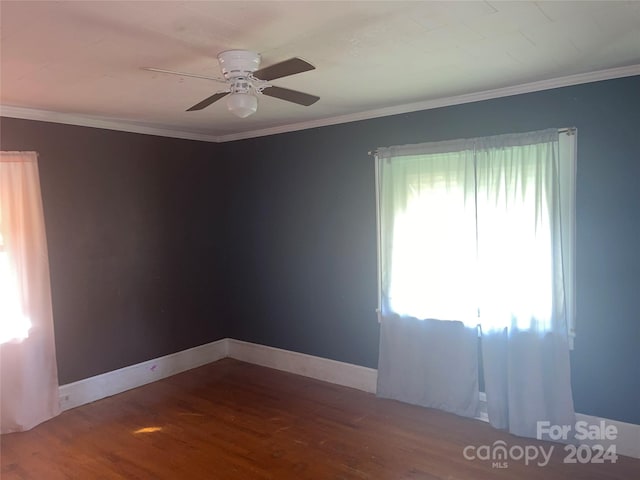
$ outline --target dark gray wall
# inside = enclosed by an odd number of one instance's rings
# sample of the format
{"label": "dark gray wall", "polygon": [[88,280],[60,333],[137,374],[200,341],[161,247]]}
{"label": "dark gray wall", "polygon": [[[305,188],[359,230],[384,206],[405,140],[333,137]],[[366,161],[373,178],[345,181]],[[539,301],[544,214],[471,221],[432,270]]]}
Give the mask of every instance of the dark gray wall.
{"label": "dark gray wall", "polygon": [[2,150],[34,150],[39,152],[39,167],[49,251],[59,379],[63,384],[226,337],[223,288],[226,252],[222,244],[225,206],[223,192],[226,181],[215,172],[215,145],[204,143],[57,124],[1,118]]}
{"label": "dark gray wall", "polygon": [[218,145],[3,118],[1,148],[39,150],[44,204],[50,254],[60,380],[65,383],[227,336],[371,367],[377,367],[376,272],[374,166],[366,151],[383,146],[570,126],[579,127],[577,195],[577,277],[578,336],[572,356],[572,382],[577,412],[640,424],[640,327],[638,301],[640,294],[640,187],[640,76]]}
{"label": "dark gray wall", "polygon": [[632,77],[420,112],[243,141],[222,145],[224,158],[233,156],[239,160],[229,164],[229,181],[238,186],[230,206],[229,226],[234,268],[229,278],[233,309],[231,337],[372,367],[377,366],[378,328],[374,312],[376,301],[376,258],[373,160],[366,153],[376,147],[569,126],[579,127],[577,191],[577,312],[578,336],[572,356],[572,381],[576,408],[579,412],[640,424],[640,313],[640,252],[640,77]]}
{"label": "dark gray wall", "polygon": [[231,303],[234,307],[230,329],[231,337],[372,367],[377,367],[378,326],[375,314],[376,301],[375,208],[374,173],[372,160],[367,156],[366,135],[359,135],[359,141],[352,137],[353,127],[317,130],[224,144],[225,155],[239,159],[229,164],[228,173],[231,184],[239,186],[230,205],[228,223],[234,268],[229,273]]}

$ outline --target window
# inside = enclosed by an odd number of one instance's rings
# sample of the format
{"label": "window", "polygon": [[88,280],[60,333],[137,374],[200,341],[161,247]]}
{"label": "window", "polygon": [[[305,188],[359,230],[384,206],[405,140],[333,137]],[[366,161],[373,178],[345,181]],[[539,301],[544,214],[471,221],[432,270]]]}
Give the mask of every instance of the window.
{"label": "window", "polygon": [[17,276],[11,262],[3,240],[2,234],[0,232],[0,340],[0,344],[14,340],[21,340],[28,337],[31,322],[24,315],[22,311],[17,280]]}
{"label": "window", "polygon": [[469,325],[481,325],[483,329],[515,328],[521,330],[549,331],[555,328],[554,323],[569,324],[569,333],[573,336],[573,257],[575,177],[575,128],[560,133],[556,130],[399,147],[382,148],[377,151],[381,312],[424,318],[462,321]]}

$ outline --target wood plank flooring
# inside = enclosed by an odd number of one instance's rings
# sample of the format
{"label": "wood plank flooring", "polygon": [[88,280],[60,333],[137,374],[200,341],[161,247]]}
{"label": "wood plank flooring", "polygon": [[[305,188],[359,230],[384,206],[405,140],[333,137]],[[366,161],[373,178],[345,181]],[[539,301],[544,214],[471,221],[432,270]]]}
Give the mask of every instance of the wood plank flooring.
{"label": "wood plank flooring", "polygon": [[[440,412],[381,399],[363,392],[228,359],[224,360],[68,411],[28,432],[4,435],[0,439],[2,480],[111,479],[295,480],[304,479],[324,480],[353,479],[393,480],[406,479],[636,479],[640,478],[640,460],[620,456],[616,464],[563,464],[565,453],[561,445],[518,438],[491,428],[488,424]],[[504,440],[508,446],[527,445],[555,446],[550,463],[545,467],[509,460],[507,468],[493,468],[490,461],[466,460],[463,455],[465,445],[491,445],[498,440]]]}

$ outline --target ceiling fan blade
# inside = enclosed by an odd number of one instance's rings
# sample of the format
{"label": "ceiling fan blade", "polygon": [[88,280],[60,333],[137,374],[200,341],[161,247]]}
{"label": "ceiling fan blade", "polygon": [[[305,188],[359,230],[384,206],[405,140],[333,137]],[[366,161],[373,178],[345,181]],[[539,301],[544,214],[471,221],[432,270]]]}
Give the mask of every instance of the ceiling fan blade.
{"label": "ceiling fan blade", "polygon": [[309,106],[318,101],[320,97],[297,91],[275,86],[266,87],[262,92],[263,94],[269,96],[287,101],[305,106]]}
{"label": "ceiling fan blade", "polygon": [[280,62],[258,70],[253,73],[254,77],[263,80],[268,81],[308,71],[316,69],[315,67],[309,63],[299,58],[296,57]]}
{"label": "ceiling fan blade", "polygon": [[162,73],[175,75],[210,80],[222,83],[226,83],[228,82],[224,79],[196,74],[167,70],[148,67],[142,67],[143,70]]}
{"label": "ceiling fan blade", "polygon": [[205,108],[215,102],[228,95],[231,92],[220,92],[222,93],[217,93],[205,99],[197,104],[186,110],[187,111],[196,111],[201,110]]}

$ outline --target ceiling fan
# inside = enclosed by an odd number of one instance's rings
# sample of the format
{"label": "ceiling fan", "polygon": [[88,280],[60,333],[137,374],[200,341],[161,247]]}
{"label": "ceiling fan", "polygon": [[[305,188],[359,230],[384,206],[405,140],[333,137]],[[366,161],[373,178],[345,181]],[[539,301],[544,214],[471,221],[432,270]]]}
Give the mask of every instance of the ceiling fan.
{"label": "ceiling fan", "polygon": [[217,58],[224,78],[213,77],[148,67],[143,67],[144,70],[210,80],[226,84],[226,88],[214,94],[186,110],[193,111],[201,110],[222,98],[227,97],[227,108],[238,117],[245,118],[257,111],[257,95],[262,94],[308,107],[318,101],[319,97],[305,93],[272,85],[269,81],[316,69],[313,65],[301,59],[296,57],[259,69],[261,60],[260,54],[246,50],[228,50],[218,54]]}

